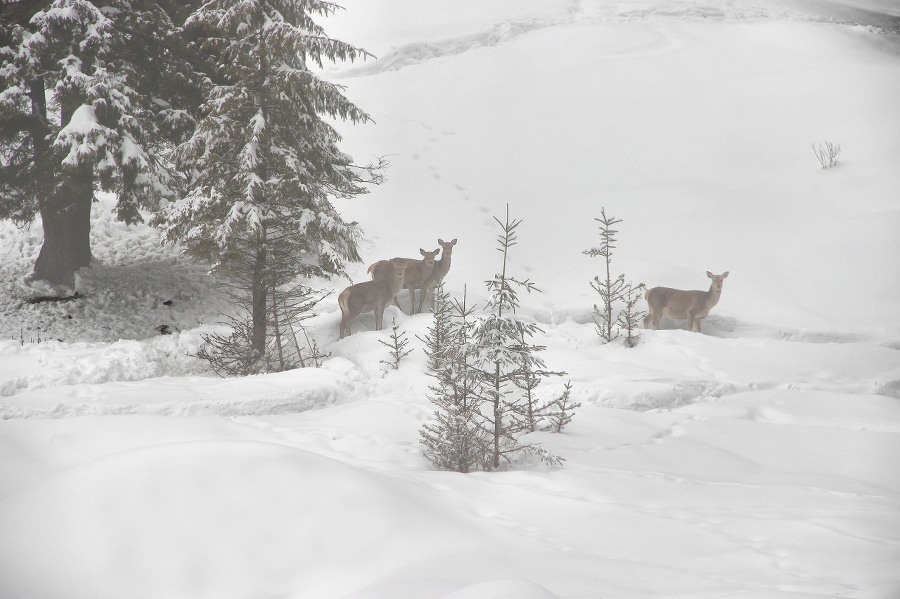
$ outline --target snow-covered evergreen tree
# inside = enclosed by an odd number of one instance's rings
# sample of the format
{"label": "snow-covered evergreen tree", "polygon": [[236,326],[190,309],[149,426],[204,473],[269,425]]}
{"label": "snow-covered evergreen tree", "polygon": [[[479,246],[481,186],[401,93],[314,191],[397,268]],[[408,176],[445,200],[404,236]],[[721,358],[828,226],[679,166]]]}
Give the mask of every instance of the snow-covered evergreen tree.
{"label": "snow-covered evergreen tree", "polygon": [[[564,376],[566,372],[552,371],[541,369],[536,369],[533,365],[526,363],[521,371],[513,378],[513,382],[522,392],[521,400],[510,407],[517,416],[516,420],[522,430],[529,432],[535,432],[538,422],[549,414],[556,400],[548,402],[539,400],[537,390],[546,376]],[[522,339],[522,346],[526,341]]]}
{"label": "snow-covered evergreen tree", "polygon": [[392,329],[389,342],[379,339],[379,343],[387,347],[390,353],[388,360],[382,360],[379,362],[385,365],[385,374],[391,370],[399,370],[400,362],[403,358],[411,353],[413,349],[406,349],[409,343],[405,331],[401,331],[396,323],[396,319],[392,319]]}
{"label": "snow-covered evergreen tree", "polygon": [[614,314],[614,303],[622,299],[626,284],[623,274],[613,279],[611,267],[611,257],[615,247],[617,231],[611,227],[623,221],[605,214],[605,208],[601,208],[601,217],[594,219],[600,223],[601,245],[583,252],[592,257],[603,256],[605,264],[605,276],[595,276],[591,284],[601,297],[601,303],[594,306],[594,316],[597,332],[604,341],[609,342],[619,337],[620,332],[616,324],[616,318]]}
{"label": "snow-covered evergreen tree", "polygon": [[629,283],[623,293],[624,308],[620,311],[617,321],[618,326],[625,332],[625,343],[626,347],[633,348],[638,344],[640,337],[639,331],[642,324],[642,320],[646,313],[638,308],[639,302],[644,299],[643,292],[646,288],[643,283],[636,285]]}
{"label": "snow-covered evergreen tree", "polygon": [[535,453],[550,461],[556,460],[536,445],[522,444],[517,434],[529,426],[522,418],[521,398],[515,395],[515,381],[525,373],[545,370],[545,364],[536,353],[545,348],[530,344],[529,339],[541,328],[517,316],[516,311],[519,305],[518,290],[523,289],[527,292],[539,291],[531,281],[515,279],[508,271],[510,249],[518,243],[516,231],[522,220],[510,220],[508,208],[505,223],[495,217],[503,232],[498,236],[498,249],[502,255],[502,269],[486,284],[490,295],[485,307],[485,313],[477,318],[473,327],[470,352],[474,352],[475,361],[473,365],[485,387],[487,406],[482,412],[492,443],[491,466],[499,469],[502,460],[510,460],[520,453]]}
{"label": "snow-covered evergreen tree", "polygon": [[204,336],[205,346],[197,355],[208,360],[218,374],[230,376],[242,376],[267,372],[282,371],[305,366],[308,361],[317,365],[321,357],[314,341],[309,338],[301,322],[314,316],[314,308],[323,296],[297,279],[295,268],[291,260],[282,258],[281,245],[278,239],[269,239],[266,286],[262,291],[266,297],[266,313],[261,316],[268,334],[265,338],[265,351],[259,352],[251,343],[254,331],[254,305],[249,290],[255,282],[253,264],[257,256],[252,245],[233,256],[244,263],[229,263],[228,276],[218,279],[218,288],[231,299],[232,311],[224,316],[224,323],[232,330],[228,333],[212,333]]}
{"label": "snow-covered evergreen tree", "polygon": [[570,423],[574,415],[574,410],[580,407],[580,403],[571,401],[571,381],[567,381],[562,394],[547,406],[546,417],[549,423],[544,430],[558,433],[562,432],[562,429]]}
{"label": "snow-covered evergreen tree", "polygon": [[128,223],[141,221],[140,208],[156,209],[162,199],[174,197],[176,180],[162,160],[167,141],[190,125],[191,116],[166,97],[169,89],[186,95],[191,85],[159,85],[190,71],[177,65],[169,43],[178,28],[159,3],[133,3],[122,0],[91,2],[84,0],[57,0],[50,2],[4,4],[0,28],[0,71],[5,86],[0,95],[0,163],[0,217],[28,224],[40,213],[45,238],[34,268],[34,277],[55,284],[74,285],[74,272],[92,261],[89,238],[91,205],[98,188],[118,194],[117,216]]}
{"label": "snow-covered evergreen tree", "polygon": [[298,276],[327,276],[343,272],[346,261],[359,261],[357,246],[360,233],[356,224],[344,222],[329,199],[351,197],[366,192],[364,185],[375,170],[356,167],[338,147],[339,135],[327,119],[366,122],[370,118],[343,95],[341,87],[322,80],[311,72],[306,62],[353,60],[367,55],[363,50],[327,37],[312,17],[332,13],[337,6],[316,0],[209,0],[186,19],[185,35],[196,42],[198,53],[209,57],[210,90],[201,109],[203,114],[192,136],[176,148],[174,157],[179,170],[189,174],[189,193],[166,209],[158,221],[167,240],[183,242],[189,255],[211,262],[214,270],[228,276],[237,268],[250,268],[247,290],[251,307],[250,349],[257,355],[264,355],[270,330],[266,321],[272,242],[279,239],[281,259],[292,263]]}
{"label": "snow-covered evergreen tree", "polygon": [[428,372],[435,380],[429,398],[436,408],[432,420],[424,425],[420,433],[426,456],[438,469],[465,472],[490,469],[492,452],[489,433],[483,428],[480,410],[484,400],[481,381],[476,371],[470,367],[469,340],[471,333],[471,316],[474,309],[466,307],[465,296],[461,303],[450,298],[440,284],[433,292],[433,322],[424,340]]}
{"label": "snow-covered evergreen tree", "polygon": [[[607,343],[620,337],[624,329],[626,347],[632,348],[636,346],[639,338],[637,331],[642,313],[636,306],[642,297],[640,291],[645,288],[643,283],[636,285],[626,281],[624,273],[612,278],[611,258],[619,232],[612,228],[623,220],[605,214],[605,209],[601,207],[601,217],[595,219],[600,225],[601,245],[582,252],[593,257],[604,257],[605,275],[595,276],[591,285],[601,298],[601,304],[594,306],[594,319],[598,335]],[[616,314],[615,304],[623,303],[625,307]]]}

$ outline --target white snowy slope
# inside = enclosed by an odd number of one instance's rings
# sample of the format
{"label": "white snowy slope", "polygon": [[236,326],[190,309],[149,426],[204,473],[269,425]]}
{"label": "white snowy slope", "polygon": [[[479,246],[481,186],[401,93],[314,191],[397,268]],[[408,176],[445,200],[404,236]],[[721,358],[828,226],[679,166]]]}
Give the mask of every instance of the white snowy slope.
{"label": "white snowy slope", "polygon": [[[542,394],[557,395],[569,378],[581,407],[563,434],[535,433],[532,439],[566,460],[560,468],[520,462],[501,472],[466,475],[434,471],[422,454],[418,431],[431,415],[421,342],[431,318],[388,308],[415,348],[396,372],[383,373],[388,331],[375,332],[372,314],[360,316],[350,337],[338,341],[339,310],[332,294],[308,328],[331,357],[321,367],[242,379],[219,379],[194,355],[226,306],[204,271],[158,243],[154,230],[113,223],[108,198],[96,204],[93,245],[98,264],[78,277],[79,300],[28,305],[25,298],[49,292],[26,281],[41,241],[39,224],[24,230],[0,225],[0,598],[562,599],[900,597],[900,275],[895,263],[900,251],[900,42],[879,27],[897,16],[894,3],[876,0],[542,2],[514,0],[353,0],[324,24],[330,34],[371,50],[379,59],[325,70],[377,123],[342,130],[345,148],[359,163],[383,154],[392,162],[386,183],[339,209],[365,227],[364,262],[350,269],[357,282],[376,259],[437,249],[437,239],[457,239],[447,288],[474,303],[485,297],[483,282],[500,269],[495,218],[523,218],[509,269],[543,291],[523,297],[522,316],[540,322],[547,366],[569,374],[543,383]],[[581,252],[599,243],[595,220],[602,208],[623,220],[612,268],[638,283],[705,290],[708,271],[730,271],[720,302],[696,335],[667,322],[633,349],[599,342],[590,317],[597,296],[588,283],[602,265]],[[828,141],[842,145],[838,167],[821,170],[809,144]]]}

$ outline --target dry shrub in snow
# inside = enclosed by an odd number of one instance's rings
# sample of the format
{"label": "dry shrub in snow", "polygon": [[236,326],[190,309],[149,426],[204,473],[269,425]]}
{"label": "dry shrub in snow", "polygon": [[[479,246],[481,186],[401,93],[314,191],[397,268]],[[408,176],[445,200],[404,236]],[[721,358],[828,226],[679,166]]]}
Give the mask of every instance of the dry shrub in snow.
{"label": "dry shrub in snow", "polygon": [[811,143],[811,146],[817,158],[823,169],[830,168],[836,166],[841,152],[841,146],[827,141],[823,144],[816,142]]}

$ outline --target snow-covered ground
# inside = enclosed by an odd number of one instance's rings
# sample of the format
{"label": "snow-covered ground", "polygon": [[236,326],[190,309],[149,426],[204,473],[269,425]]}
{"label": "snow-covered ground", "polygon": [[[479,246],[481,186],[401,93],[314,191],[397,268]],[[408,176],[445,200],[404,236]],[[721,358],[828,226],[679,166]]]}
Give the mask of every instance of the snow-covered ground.
{"label": "snow-covered ground", "polygon": [[[383,373],[388,331],[375,332],[372,314],[360,316],[349,338],[338,340],[339,309],[331,295],[309,328],[331,357],[321,368],[239,379],[217,379],[194,355],[225,305],[200,266],[187,262],[148,228],[111,223],[109,202],[96,204],[93,246],[98,265],[78,279],[79,301],[27,304],[25,298],[47,292],[25,282],[40,245],[40,229],[0,228],[0,598],[576,599],[838,597],[900,598],[900,245],[900,40],[873,26],[895,24],[899,11],[891,0],[685,1],[353,0],[325,25],[331,34],[371,50],[379,60],[325,70],[378,124],[342,129],[345,148],[359,161],[385,154],[392,163],[386,183],[340,209],[365,227],[364,263],[351,268],[354,281],[377,259],[437,249],[437,239],[458,239],[447,287],[472,302],[485,297],[482,282],[499,269],[494,216],[524,218],[510,266],[514,274],[532,279],[544,293],[523,297],[522,313],[541,323],[548,366],[567,371],[581,408],[564,434],[536,433],[533,439],[567,460],[561,468],[519,463],[502,472],[465,475],[434,471],[422,454],[418,431],[431,415],[421,343],[431,317],[389,310],[416,347],[397,372]],[[595,220],[602,207],[622,220],[613,269],[650,286],[707,288],[706,270],[731,273],[701,335],[676,328],[645,332],[637,349],[600,344],[590,318],[596,295],[588,283],[602,265],[580,252],[599,243]],[[843,147],[838,167],[822,171],[809,144],[828,140]],[[565,379],[545,382],[544,393],[557,394]]]}

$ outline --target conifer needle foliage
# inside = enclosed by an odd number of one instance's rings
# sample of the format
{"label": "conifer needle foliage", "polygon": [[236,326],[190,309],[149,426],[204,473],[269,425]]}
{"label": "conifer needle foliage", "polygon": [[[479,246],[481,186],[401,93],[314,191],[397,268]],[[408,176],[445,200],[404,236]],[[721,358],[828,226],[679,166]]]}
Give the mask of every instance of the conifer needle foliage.
{"label": "conifer needle foliage", "polygon": [[[626,281],[624,273],[613,278],[612,271],[612,254],[616,247],[618,230],[613,227],[623,220],[605,214],[605,208],[601,208],[601,217],[594,219],[599,223],[601,244],[582,253],[594,257],[603,257],[605,273],[594,277],[591,286],[600,295],[601,303],[594,305],[594,318],[597,334],[607,343],[619,338],[624,330],[626,334],[625,345],[630,348],[637,345],[639,338],[639,320],[645,314],[637,308],[638,301],[642,298],[641,291],[645,289],[643,284],[636,285]],[[625,309],[617,314],[615,306],[620,303],[625,303]]]}
{"label": "conifer needle foliage", "polygon": [[464,473],[491,469],[491,443],[488,431],[484,428],[481,407],[484,400],[483,382],[473,366],[473,357],[468,348],[471,338],[473,308],[466,306],[465,294],[462,301],[452,300],[440,284],[433,293],[433,322],[424,339],[428,373],[435,381],[430,387],[429,398],[436,408],[432,421],[426,423],[420,433],[426,456],[436,468]]}
{"label": "conifer needle foliage", "polygon": [[[450,298],[440,287],[435,291],[434,323],[425,339],[429,373],[436,381],[430,398],[437,408],[433,421],[425,425],[421,433],[426,455],[437,468],[465,472],[480,470],[496,470],[525,456],[533,456],[552,465],[562,462],[539,445],[522,440],[520,435],[536,431],[536,421],[548,417],[554,405],[538,403],[535,391],[543,376],[564,374],[549,371],[538,353],[545,348],[530,341],[540,329],[534,322],[517,314],[520,290],[530,293],[539,291],[532,281],[516,279],[508,270],[510,249],[517,244],[517,230],[522,221],[509,218],[508,208],[505,221],[494,218],[503,230],[497,240],[502,259],[501,271],[485,283],[490,295],[483,309],[478,311]],[[568,422],[570,414],[560,417]]]}
{"label": "conifer needle foliage", "polygon": [[308,67],[309,62],[320,66],[326,61],[355,60],[369,55],[364,50],[328,37],[313,17],[331,14],[337,5],[316,0],[208,0],[185,20],[185,37],[191,41],[194,54],[205,58],[206,91],[194,132],[171,153],[176,167],[186,178],[186,194],[163,211],[157,220],[167,240],[182,242],[187,254],[211,263],[213,271],[243,284],[247,314],[247,347],[236,350],[266,364],[277,363],[267,356],[270,336],[280,334],[268,315],[279,316],[278,296],[284,297],[294,278],[325,277],[343,273],[347,261],[359,261],[357,246],[361,234],[357,224],[345,222],[332,204],[332,198],[350,198],[367,192],[365,184],[380,182],[379,164],[359,168],[338,146],[340,136],[331,122],[366,123],[372,119],[344,96],[342,87],[320,79]]}
{"label": "conifer needle foliage", "polygon": [[335,6],[328,2],[279,0],[211,0],[188,17],[185,27],[187,34],[195,33],[197,52],[209,57],[207,65],[209,89],[196,130],[173,154],[180,171],[189,173],[188,194],[165,211],[159,220],[167,239],[181,241],[191,255],[210,261],[217,269],[229,263],[234,246],[251,237],[265,245],[270,230],[294,237],[293,251],[300,273],[307,276],[340,274],[346,261],[359,259],[356,245],[360,235],[356,224],[344,222],[329,200],[335,197],[346,198],[366,193],[367,170],[354,165],[351,158],[338,148],[339,135],[328,119],[364,123],[371,118],[343,95],[343,87],[322,80],[310,71],[307,62],[354,60],[369,55],[363,50],[328,37],[311,17],[333,13]]}
{"label": "conifer needle foliage", "polygon": [[380,343],[389,349],[389,360],[380,360],[380,363],[385,365],[385,374],[391,370],[399,370],[401,360],[412,352],[412,349],[407,349],[409,342],[405,331],[401,331],[394,318],[392,321],[392,331],[390,337],[390,341],[386,341],[379,339]]}
{"label": "conifer needle foliage", "polygon": [[195,113],[202,80],[180,49],[180,24],[185,10],[200,4],[193,0],[180,3],[68,0],[33,2],[0,2],[0,78],[4,83],[0,98],[0,217],[27,224],[40,214],[44,237],[41,251],[35,262],[34,278],[72,288],[76,270],[91,265],[91,206],[98,191],[113,193],[117,198],[117,218],[130,224],[143,221],[141,210],[156,210],[162,202],[174,199],[180,190],[178,174],[168,159],[171,149],[195,124]]}

